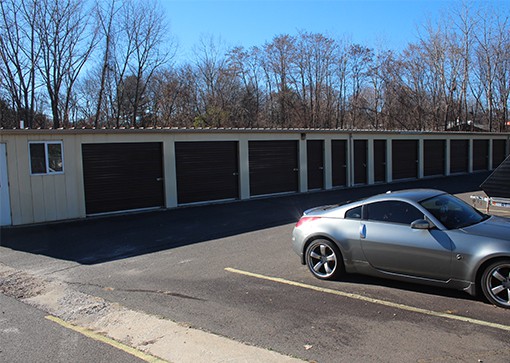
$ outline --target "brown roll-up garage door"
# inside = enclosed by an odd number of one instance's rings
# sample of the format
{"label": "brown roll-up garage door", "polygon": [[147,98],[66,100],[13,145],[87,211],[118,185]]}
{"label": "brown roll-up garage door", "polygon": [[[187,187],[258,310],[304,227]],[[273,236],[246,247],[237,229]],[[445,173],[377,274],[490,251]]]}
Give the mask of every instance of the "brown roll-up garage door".
{"label": "brown roll-up garage door", "polygon": [[487,170],[488,168],[489,144],[489,140],[473,140],[473,170],[477,171],[480,170]]}
{"label": "brown roll-up garage door", "polygon": [[324,142],[321,140],[308,140],[307,143],[307,162],[308,184],[308,189],[311,190],[318,189],[322,189],[324,185]]}
{"label": "brown roll-up garage door", "polygon": [[354,184],[367,184],[367,156],[368,152],[367,150],[368,144],[368,140],[354,140]]}
{"label": "brown roll-up garage door", "polygon": [[347,142],[346,140],[332,140],[331,146],[332,168],[332,184],[334,187],[347,185],[347,154],[346,150]]}
{"label": "brown roll-up garage door", "polygon": [[98,144],[82,144],[82,152],[86,213],[91,214],[131,210],[164,206],[164,191],[162,159],[162,143],[100,143]]}
{"label": "brown roll-up garage door", "polygon": [[250,194],[253,196],[298,191],[298,141],[249,141],[249,164],[250,186]]}
{"label": "brown roll-up garage door", "polygon": [[445,140],[424,140],[424,176],[433,176],[444,175],[445,171]]}
{"label": "brown roll-up garage door", "polygon": [[415,178],[417,177],[418,163],[418,140],[393,140],[392,145],[392,171],[394,180],[402,179]]}
{"label": "brown roll-up garage door", "polygon": [[492,166],[494,170],[496,168],[505,160],[506,156],[506,140],[493,140],[493,150],[492,155],[493,159],[493,163]]}
{"label": "brown roll-up garage door", "polygon": [[178,203],[182,204],[209,201],[235,199],[239,197],[239,177],[238,144],[236,141],[213,141],[209,142],[175,142],[176,171]]}
{"label": "brown roll-up garage door", "polygon": [[469,159],[469,140],[450,140],[450,173],[460,173],[468,171]]}

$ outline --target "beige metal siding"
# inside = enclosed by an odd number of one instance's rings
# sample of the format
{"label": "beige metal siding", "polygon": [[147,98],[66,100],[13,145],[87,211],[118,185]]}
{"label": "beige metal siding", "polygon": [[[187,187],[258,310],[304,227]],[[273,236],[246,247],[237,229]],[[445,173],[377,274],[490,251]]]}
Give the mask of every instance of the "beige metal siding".
{"label": "beige metal siding", "polygon": [[[2,140],[6,142],[8,155],[8,171],[10,179],[10,189],[12,220],[13,225],[27,224],[78,218],[84,217],[82,183],[78,182],[81,178],[81,164],[77,163],[75,147],[78,138],[72,136],[52,135],[31,133],[24,135],[2,136]],[[29,141],[63,141],[64,174],[30,175],[29,146]]]}
{"label": "beige metal siding", "polygon": [[7,225],[11,225],[11,212],[9,190],[9,180],[7,172],[7,163],[6,144],[0,142],[0,226]]}

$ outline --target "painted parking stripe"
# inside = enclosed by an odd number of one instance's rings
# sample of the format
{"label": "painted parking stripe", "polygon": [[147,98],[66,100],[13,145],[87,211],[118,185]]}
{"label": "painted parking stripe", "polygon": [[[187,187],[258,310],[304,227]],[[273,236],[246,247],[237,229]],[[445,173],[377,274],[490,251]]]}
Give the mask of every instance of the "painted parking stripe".
{"label": "painted parking stripe", "polygon": [[354,299],[375,304],[394,308],[402,310],[431,316],[438,317],[465,322],[482,326],[489,327],[506,331],[510,331],[510,326],[471,318],[462,316],[430,310],[419,308],[401,304],[369,297],[316,286],[293,281],[281,278],[268,276],[236,269],[227,267],[224,271],[251,277],[279,283],[311,290]]}
{"label": "painted parking stripe", "polygon": [[77,332],[87,337],[111,346],[115,348],[125,352],[142,360],[151,363],[169,363],[166,361],[156,357],[149,354],[144,353],[136,349],[116,341],[112,339],[102,335],[95,333],[92,331],[82,327],[70,324],[54,316],[50,316],[46,316],[46,320],[47,319],[60,325],[66,328]]}

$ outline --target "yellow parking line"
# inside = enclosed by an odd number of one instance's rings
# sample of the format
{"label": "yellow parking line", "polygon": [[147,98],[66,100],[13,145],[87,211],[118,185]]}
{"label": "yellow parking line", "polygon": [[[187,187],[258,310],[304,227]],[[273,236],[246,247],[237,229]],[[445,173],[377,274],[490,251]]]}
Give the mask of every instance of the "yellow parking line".
{"label": "yellow parking line", "polygon": [[144,353],[136,349],[99,334],[93,332],[85,328],[78,326],[70,324],[54,316],[50,316],[46,316],[46,320],[47,319],[56,323],[66,328],[77,332],[87,337],[111,346],[147,362],[154,363],[169,363],[166,361],[156,357],[149,354]]}
{"label": "yellow parking line", "polygon": [[310,285],[281,278],[262,275],[232,268],[225,268],[226,271],[251,277],[270,281],[311,290],[330,294],[349,298],[371,303],[385,306],[407,311],[426,315],[460,321],[487,327],[495,328],[501,330],[510,331],[510,326],[471,318],[458,315],[451,314],[429,310],[391,302],[351,293]]}

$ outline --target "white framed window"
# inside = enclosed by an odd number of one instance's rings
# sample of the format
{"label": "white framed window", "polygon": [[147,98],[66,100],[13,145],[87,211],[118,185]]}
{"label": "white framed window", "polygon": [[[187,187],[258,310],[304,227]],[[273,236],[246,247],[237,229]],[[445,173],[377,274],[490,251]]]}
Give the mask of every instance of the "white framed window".
{"label": "white framed window", "polygon": [[44,174],[62,174],[64,171],[63,148],[63,142],[59,141],[34,141],[29,143],[29,153],[31,174],[35,175]]}

